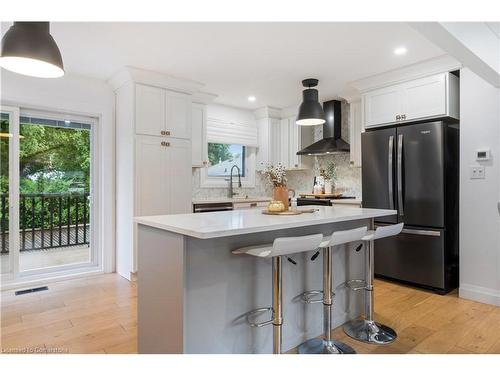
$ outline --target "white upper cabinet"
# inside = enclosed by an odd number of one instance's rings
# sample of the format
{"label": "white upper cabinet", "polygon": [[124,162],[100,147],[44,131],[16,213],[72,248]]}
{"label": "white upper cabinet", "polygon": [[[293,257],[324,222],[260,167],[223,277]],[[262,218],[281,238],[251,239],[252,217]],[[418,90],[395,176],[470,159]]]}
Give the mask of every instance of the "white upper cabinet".
{"label": "white upper cabinet", "polygon": [[165,124],[166,135],[177,138],[183,138],[187,139],[191,137],[191,114],[192,108],[190,95],[168,91],[166,91],[166,126]]}
{"label": "white upper cabinet", "polygon": [[135,87],[135,132],[139,134],[157,136],[161,136],[165,128],[166,101],[165,100],[166,94],[164,89],[138,84]]}
{"label": "white upper cabinet", "polygon": [[403,89],[403,94],[402,98],[403,102],[404,114],[407,120],[436,116],[443,116],[447,115],[447,94],[446,75],[442,74],[408,82],[402,85]]}
{"label": "white upper cabinet", "polygon": [[140,84],[136,84],[135,89],[135,130],[136,134],[166,137],[171,137],[187,139],[191,138],[191,100],[190,95],[175,92],[155,87]]}
{"label": "white upper cabinet", "polygon": [[366,127],[387,123],[390,123],[396,121],[396,116],[402,112],[401,97],[401,91],[399,87],[390,87],[372,91],[364,95],[363,97],[365,109],[365,117]]}
{"label": "white upper cabinet", "polygon": [[269,118],[260,119],[258,123],[259,133],[259,147],[257,153],[257,167],[261,168],[268,162],[275,164],[282,163],[286,169],[297,169],[308,168],[311,166],[305,164],[307,158],[296,155],[297,151],[313,143],[312,129],[309,127],[301,127],[296,124],[296,116],[281,119]]}
{"label": "white upper cabinet", "polygon": [[203,104],[193,103],[192,108],[191,124],[192,138],[192,167],[202,167],[208,165],[207,134],[207,122],[206,105]]}
{"label": "white upper cabinet", "polygon": [[413,121],[421,119],[434,118],[447,116],[459,119],[459,78],[449,72],[435,75],[397,84],[367,92],[362,97],[364,113],[364,127],[366,128],[405,121]]}

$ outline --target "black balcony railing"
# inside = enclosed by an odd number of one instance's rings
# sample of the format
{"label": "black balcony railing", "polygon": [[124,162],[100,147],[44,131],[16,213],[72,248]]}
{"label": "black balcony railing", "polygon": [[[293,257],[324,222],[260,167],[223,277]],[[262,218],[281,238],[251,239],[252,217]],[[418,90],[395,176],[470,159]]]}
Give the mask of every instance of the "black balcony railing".
{"label": "black balcony railing", "polygon": [[[20,219],[20,235],[19,242],[21,251],[45,249],[89,244],[90,236],[90,210],[89,193],[45,193],[41,194],[21,194],[19,203]],[[9,198],[7,194],[0,194],[1,226],[0,237],[1,253],[9,253]]]}

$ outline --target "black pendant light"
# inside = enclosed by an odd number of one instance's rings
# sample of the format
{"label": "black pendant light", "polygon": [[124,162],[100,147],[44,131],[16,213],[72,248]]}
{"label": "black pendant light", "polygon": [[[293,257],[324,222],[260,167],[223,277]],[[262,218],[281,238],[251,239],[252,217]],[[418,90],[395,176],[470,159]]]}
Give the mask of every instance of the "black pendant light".
{"label": "black pendant light", "polygon": [[308,88],[303,91],[303,101],[300,106],[296,122],[298,125],[307,126],[321,125],[325,123],[325,117],[323,109],[321,105],[318,100],[318,90],[312,88],[318,86],[318,80],[310,78],[302,81],[303,86]]}
{"label": "black pendant light", "polygon": [[56,78],[64,75],[64,69],[61,54],[57,45],[50,33],[50,27],[49,22],[15,22],[2,38],[0,60],[0,66],[8,70],[24,75],[45,78]]}

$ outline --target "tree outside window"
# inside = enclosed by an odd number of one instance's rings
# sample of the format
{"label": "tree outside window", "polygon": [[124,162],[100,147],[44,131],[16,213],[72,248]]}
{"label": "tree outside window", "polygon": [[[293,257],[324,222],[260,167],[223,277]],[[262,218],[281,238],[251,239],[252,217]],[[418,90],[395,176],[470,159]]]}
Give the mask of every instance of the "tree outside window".
{"label": "tree outside window", "polygon": [[229,177],[232,166],[237,165],[240,169],[240,171],[242,178],[245,174],[245,146],[233,144],[213,143],[208,143],[208,157],[210,164],[208,171],[208,177]]}

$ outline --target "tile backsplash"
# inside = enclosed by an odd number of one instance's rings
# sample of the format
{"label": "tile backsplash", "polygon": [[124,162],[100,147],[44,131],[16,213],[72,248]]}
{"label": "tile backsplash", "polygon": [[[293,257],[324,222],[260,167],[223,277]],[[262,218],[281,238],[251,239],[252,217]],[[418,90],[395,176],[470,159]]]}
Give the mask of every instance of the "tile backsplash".
{"label": "tile backsplash", "polygon": [[[314,176],[319,174],[320,168],[325,168],[328,163],[332,160],[337,166],[337,178],[335,182],[335,189],[347,195],[361,198],[361,168],[351,166],[349,153],[340,153],[336,154],[315,156],[312,169],[302,170],[291,170],[286,172],[288,181],[288,186],[294,189],[298,193],[311,192],[313,183]],[[193,168],[192,176],[193,198],[197,199],[226,197],[228,193],[228,188],[200,188],[200,168]],[[267,197],[272,195],[272,189],[268,184],[266,178],[260,173],[256,171],[255,188],[248,188],[234,189],[240,195],[246,195],[256,197],[266,196]],[[349,143],[349,103],[342,102],[342,138]],[[322,139],[322,126],[317,126],[314,130],[314,141]]]}
{"label": "tile backsplash", "polygon": [[[287,171],[288,186],[298,192],[311,192],[314,176],[319,174],[319,170],[325,167],[328,162],[332,161],[336,163],[337,167],[337,179],[335,182],[335,189],[349,196],[361,197],[361,168],[350,166],[349,153],[334,154],[314,157],[313,169],[301,170],[293,170]],[[228,193],[228,188],[200,188],[200,168],[194,168],[192,173],[193,181],[193,198],[197,199],[226,197]],[[256,172],[255,188],[243,188],[234,190],[240,195],[257,196],[272,196],[272,189],[267,182],[266,178],[261,173]]]}

